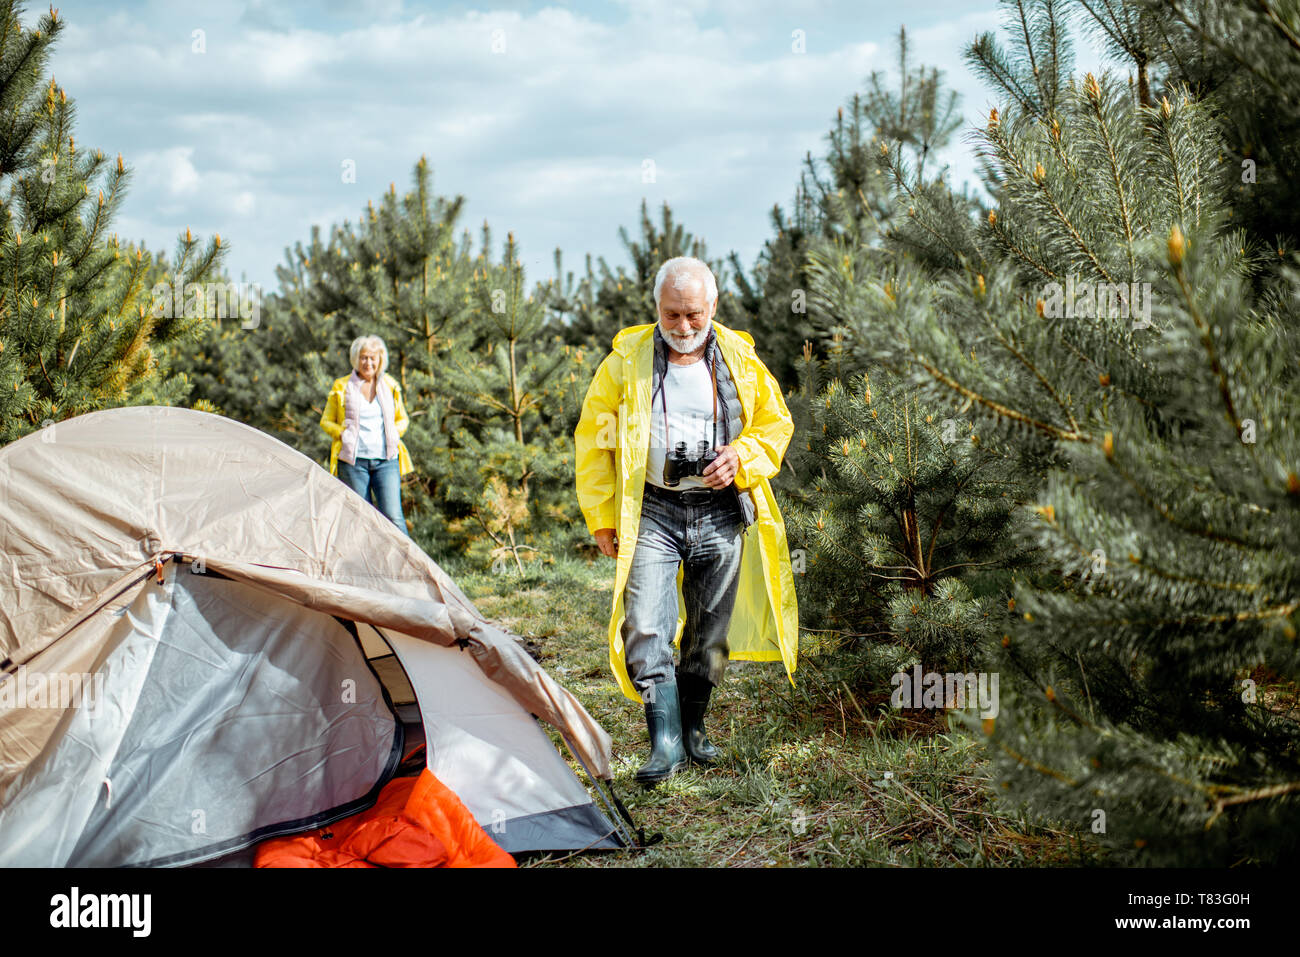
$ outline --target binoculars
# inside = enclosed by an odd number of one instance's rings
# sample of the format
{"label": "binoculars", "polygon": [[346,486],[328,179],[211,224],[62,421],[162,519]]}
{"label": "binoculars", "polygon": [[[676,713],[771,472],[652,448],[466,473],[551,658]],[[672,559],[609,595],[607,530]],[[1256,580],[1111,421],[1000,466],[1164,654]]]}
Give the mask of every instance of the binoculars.
{"label": "binoculars", "polygon": [[690,476],[702,476],[709,464],[717,458],[717,453],[711,449],[707,441],[702,440],[697,443],[697,451],[695,457],[687,458],[685,442],[677,442],[675,448],[666,456],[663,469],[663,482],[666,487],[673,488],[679,486],[681,477]]}

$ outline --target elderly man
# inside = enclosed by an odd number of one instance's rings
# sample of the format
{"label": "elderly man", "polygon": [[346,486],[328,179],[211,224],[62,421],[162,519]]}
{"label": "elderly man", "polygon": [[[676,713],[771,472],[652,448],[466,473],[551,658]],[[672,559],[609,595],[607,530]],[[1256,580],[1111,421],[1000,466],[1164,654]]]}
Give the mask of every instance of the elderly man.
{"label": "elderly man", "polygon": [[[777,383],[755,352],[752,337],[712,322],[719,302],[716,281],[706,263],[682,256],[663,263],[653,286],[659,321],[621,330],[589,387],[575,435],[577,495],[588,526],[603,554],[617,560],[613,607],[609,631],[612,671],[626,696],[644,703],[652,753],[635,777],[649,787],[694,761],[706,765],[718,758],[702,724],[712,690],[721,682],[729,660],[782,661],[792,677],[797,655],[797,610],[784,527],[768,479],[778,471],[794,427]],[[673,643],[680,636],[680,662],[674,670]]]}

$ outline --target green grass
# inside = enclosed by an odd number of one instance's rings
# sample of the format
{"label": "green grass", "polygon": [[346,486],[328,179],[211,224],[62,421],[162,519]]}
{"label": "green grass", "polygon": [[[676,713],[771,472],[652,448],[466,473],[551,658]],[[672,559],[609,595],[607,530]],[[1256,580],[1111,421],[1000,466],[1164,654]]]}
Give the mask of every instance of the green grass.
{"label": "green grass", "polygon": [[642,709],[622,695],[609,672],[607,634],[613,578],[613,563],[564,559],[527,565],[525,575],[495,575],[454,561],[445,566],[484,614],[523,638],[547,670],[567,687],[612,736],[616,791],[646,835],[661,832],[664,840],[644,851],[533,858],[525,866],[1034,866],[1097,863],[1099,851],[1061,829],[1038,826],[990,799],[987,764],[980,739],[950,725],[942,713],[895,711],[888,703],[890,658],[823,649],[815,636],[805,634],[793,688],[780,665],[733,662],[722,687],[715,692],[707,720],[711,739],[724,753],[717,766],[680,773],[650,791],[638,787],[632,777],[649,752]]}

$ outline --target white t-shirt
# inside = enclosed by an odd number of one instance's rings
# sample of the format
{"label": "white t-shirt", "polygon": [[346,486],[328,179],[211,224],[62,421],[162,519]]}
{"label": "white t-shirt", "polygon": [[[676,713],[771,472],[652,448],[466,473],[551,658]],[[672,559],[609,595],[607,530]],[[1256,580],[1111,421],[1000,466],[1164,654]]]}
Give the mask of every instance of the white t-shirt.
{"label": "white t-shirt", "polygon": [[382,408],[376,398],[367,402],[363,399],[359,412],[359,432],[355,458],[368,458],[387,459]]}
{"label": "white t-shirt", "polygon": [[[686,366],[668,363],[663,385],[664,395],[655,395],[651,411],[651,426],[647,461],[646,482],[661,487],[666,487],[663,482],[663,468],[669,442],[673,448],[684,440],[688,459],[698,457],[698,442],[705,441],[710,451],[723,440],[719,428],[715,442],[714,421],[714,390],[708,364],[703,358]],[[682,476],[675,490],[708,486],[700,476]],[[663,399],[667,396],[668,434],[666,439]]]}

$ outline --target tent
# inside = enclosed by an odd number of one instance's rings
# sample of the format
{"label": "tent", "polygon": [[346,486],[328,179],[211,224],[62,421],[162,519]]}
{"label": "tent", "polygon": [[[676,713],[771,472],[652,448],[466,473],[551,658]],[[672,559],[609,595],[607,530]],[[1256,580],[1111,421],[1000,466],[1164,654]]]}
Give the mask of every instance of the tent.
{"label": "tent", "polygon": [[[456,794],[496,843],[511,853],[616,848],[634,843],[600,784],[610,779],[610,737],[579,703],[529,656],[516,638],[487,621],[439,566],[368,503],[307,457],[258,430],[219,416],[179,408],[131,407],[91,413],[46,427],[0,449],[0,866],[167,866],[231,860],[265,838],[317,828],[368,807],[422,741],[427,768]],[[537,720],[554,728],[593,781],[594,800]]]}

